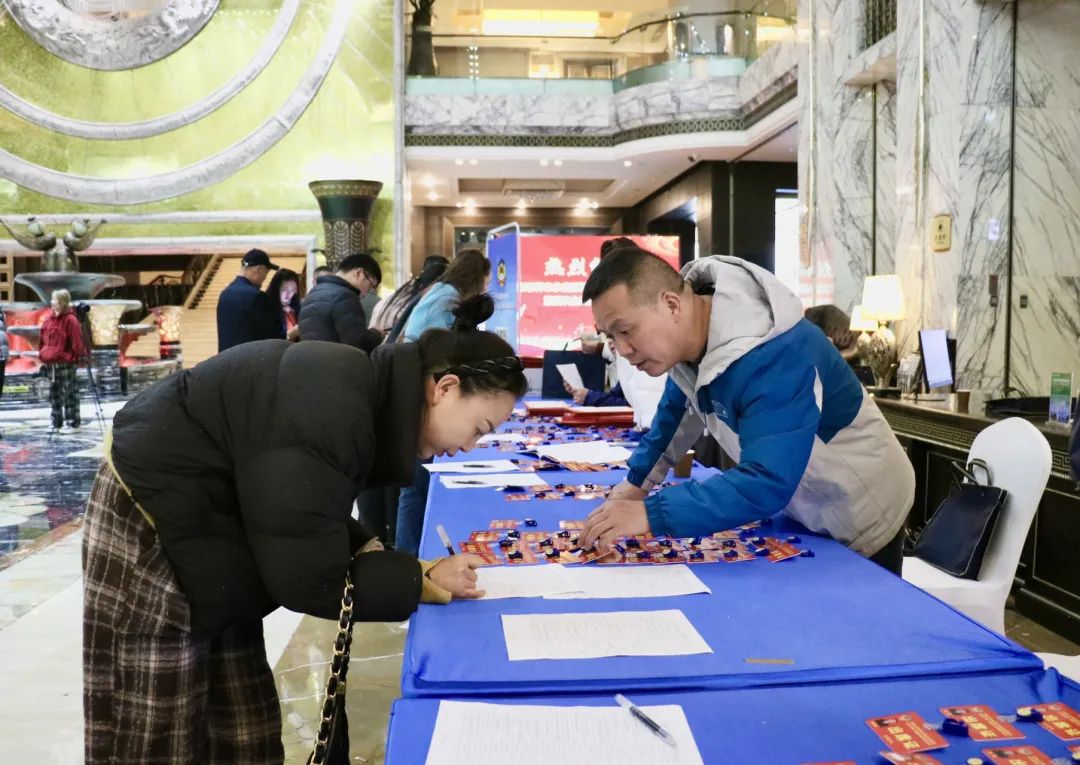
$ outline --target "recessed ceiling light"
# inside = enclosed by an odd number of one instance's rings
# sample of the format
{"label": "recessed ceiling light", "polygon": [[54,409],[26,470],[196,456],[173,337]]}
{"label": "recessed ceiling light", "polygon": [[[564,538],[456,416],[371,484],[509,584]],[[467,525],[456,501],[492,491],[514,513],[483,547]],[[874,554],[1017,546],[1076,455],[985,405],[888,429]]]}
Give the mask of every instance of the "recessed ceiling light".
{"label": "recessed ceiling light", "polygon": [[541,166],[548,166],[550,160],[546,159],[542,159],[538,161]]}
{"label": "recessed ceiling light", "polygon": [[455,165],[462,166],[466,162],[462,159],[458,158],[459,159],[455,159]]}
{"label": "recessed ceiling light", "polygon": [[517,202],[516,209],[519,211],[524,211],[527,206],[525,200],[522,199]]}
{"label": "recessed ceiling light", "polygon": [[631,160],[624,160],[623,162],[623,166],[626,167],[631,167],[633,163]]}
{"label": "recessed ceiling light", "polygon": [[471,159],[469,160],[468,161],[469,165],[473,166],[478,165],[478,160],[476,159]]}
{"label": "recessed ceiling light", "polygon": [[435,201],[439,199],[439,195],[436,192],[432,191],[427,196],[427,198],[431,201]]}
{"label": "recessed ceiling light", "polygon": [[597,209],[599,205],[598,206],[598,202],[594,201],[592,201],[590,207],[593,209]]}
{"label": "recessed ceiling light", "polygon": [[557,166],[561,166],[564,162],[560,159],[556,159],[555,161],[554,159],[554,165]]}
{"label": "recessed ceiling light", "polygon": [[437,183],[436,179],[429,175],[427,175],[422,178],[421,183],[423,186],[430,189],[434,187]]}
{"label": "recessed ceiling light", "polygon": [[464,206],[462,202],[458,201],[455,206],[460,209],[461,208]]}

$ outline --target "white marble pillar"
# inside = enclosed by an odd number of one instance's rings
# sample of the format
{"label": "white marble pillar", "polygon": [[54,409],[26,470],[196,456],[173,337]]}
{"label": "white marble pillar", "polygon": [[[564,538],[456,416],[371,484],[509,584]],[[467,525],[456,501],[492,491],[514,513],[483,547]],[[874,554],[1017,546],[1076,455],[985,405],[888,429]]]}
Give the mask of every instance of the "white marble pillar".
{"label": "white marble pillar", "polygon": [[[1032,395],[1048,395],[1051,372],[1073,372],[1076,383],[1080,385],[1080,150],[1080,4],[1058,0],[1050,2],[1026,2],[1019,4],[1016,55],[1017,76],[1014,187],[1014,236],[1010,384]],[[1021,307],[1021,299],[1026,297],[1027,307]]]}
{"label": "white marble pillar", "polygon": [[[1012,93],[1012,4],[1001,0],[919,0],[898,4],[897,85],[897,188],[898,192],[896,270],[904,282],[909,317],[897,327],[901,354],[916,347],[919,328],[943,327],[955,331],[958,339],[958,382],[961,386],[1001,392],[1005,352],[1005,280],[1008,259],[1009,145]],[[941,214],[952,216],[952,246],[949,252],[933,253],[929,238],[932,218]],[[999,276],[1001,295],[998,307],[991,307],[988,284],[992,273]]]}
{"label": "white marble pillar", "polygon": [[875,130],[875,236],[875,273],[890,274],[895,272],[896,223],[897,209],[896,174],[896,84],[890,80],[875,84],[876,111]]}
{"label": "white marble pillar", "polygon": [[870,90],[847,87],[844,82],[847,67],[862,49],[863,5],[857,0],[801,0],[799,4],[799,38],[800,48],[799,91],[802,102],[799,161],[800,197],[803,207],[802,235],[803,299],[809,303],[835,303],[848,312],[859,299],[864,278],[870,271],[872,261],[873,189],[873,101]]}

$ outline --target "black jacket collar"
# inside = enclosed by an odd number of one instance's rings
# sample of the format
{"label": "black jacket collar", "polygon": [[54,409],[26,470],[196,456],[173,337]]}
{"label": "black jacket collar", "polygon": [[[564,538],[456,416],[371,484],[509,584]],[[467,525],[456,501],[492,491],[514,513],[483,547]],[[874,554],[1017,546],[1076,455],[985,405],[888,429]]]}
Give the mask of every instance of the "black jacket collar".
{"label": "black jacket collar", "polygon": [[323,286],[331,286],[342,287],[347,289],[359,296],[360,292],[357,288],[341,277],[334,275],[326,275],[319,278],[313,290],[318,287]]}

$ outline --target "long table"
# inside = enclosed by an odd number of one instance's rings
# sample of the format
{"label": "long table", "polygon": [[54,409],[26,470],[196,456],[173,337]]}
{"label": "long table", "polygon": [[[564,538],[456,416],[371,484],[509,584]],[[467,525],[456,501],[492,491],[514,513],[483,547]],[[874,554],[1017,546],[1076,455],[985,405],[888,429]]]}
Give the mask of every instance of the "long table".
{"label": "long table", "polygon": [[[778,520],[775,532],[799,534],[802,548],[811,548],[816,556],[775,563],[764,561],[704,564],[691,567],[713,593],[672,598],[577,600],[511,599],[421,606],[411,621],[403,662],[402,689],[405,697],[500,696],[654,690],[708,690],[912,677],[932,677],[1039,669],[1043,664],[1026,649],[977,623],[833,541],[809,534],[790,521]],[[712,654],[670,657],[620,657],[585,660],[508,661],[501,623],[502,614],[681,609],[712,649]],[[446,489],[436,477],[432,480],[420,557],[431,558],[446,555],[433,528],[443,523],[454,542],[466,539],[472,531],[486,529],[491,519],[535,517],[541,529],[558,529],[558,520],[584,518],[600,501],[563,500],[508,503],[496,489]],[[623,473],[558,473],[541,473],[549,483],[617,483]],[[494,448],[471,451],[467,460],[506,458]]]}
{"label": "long table", "polygon": [[[682,705],[705,763],[732,765],[799,765],[803,763],[855,763],[867,765],[884,763],[876,754],[887,749],[865,722],[872,717],[916,711],[931,725],[942,721],[941,707],[986,704],[999,714],[1012,714],[1018,706],[1060,701],[1080,710],[1080,687],[1050,671],[1032,671],[850,683],[696,692],[652,692],[631,694],[631,700],[638,705],[673,704]],[[419,765],[425,762],[438,710],[438,699],[401,699],[393,706],[386,761],[392,765]],[[943,763],[962,763],[989,747],[1032,744],[1051,757],[1069,758],[1068,745],[1033,723],[1017,723],[1024,740],[991,744],[946,735],[948,749],[928,753]],[[510,704],[534,704],[564,706],[613,706],[611,695],[484,697],[468,700]],[[559,742],[521,742],[522,746],[551,746],[553,762],[571,762],[563,754],[572,752],[573,741]]]}

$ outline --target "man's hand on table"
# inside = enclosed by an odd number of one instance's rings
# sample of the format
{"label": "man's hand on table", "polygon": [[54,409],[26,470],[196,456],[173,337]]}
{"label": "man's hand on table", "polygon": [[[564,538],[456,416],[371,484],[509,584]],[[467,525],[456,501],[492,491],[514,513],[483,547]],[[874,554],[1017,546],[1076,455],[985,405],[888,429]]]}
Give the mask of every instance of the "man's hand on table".
{"label": "man's hand on table", "polygon": [[630,499],[609,499],[604,504],[595,510],[587,517],[584,528],[579,537],[578,545],[587,550],[595,544],[599,552],[606,553],[612,549],[612,544],[616,538],[651,533],[645,506],[643,501]]}

